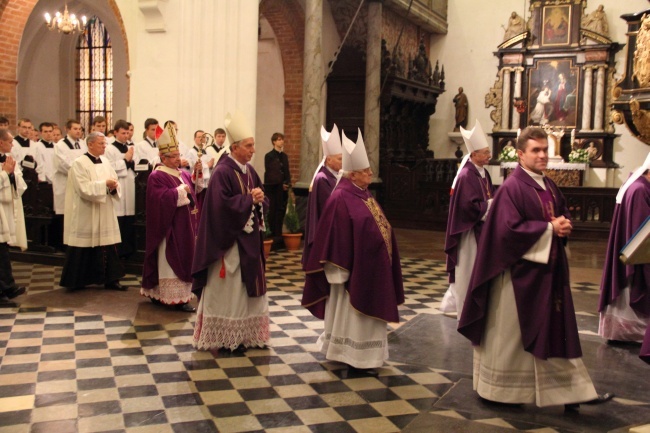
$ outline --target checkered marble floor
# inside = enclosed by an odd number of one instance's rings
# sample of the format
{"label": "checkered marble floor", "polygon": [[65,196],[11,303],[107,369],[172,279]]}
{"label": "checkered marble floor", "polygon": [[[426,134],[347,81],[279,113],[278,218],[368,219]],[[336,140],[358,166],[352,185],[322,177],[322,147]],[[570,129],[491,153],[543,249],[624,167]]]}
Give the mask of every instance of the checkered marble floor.
{"label": "checkered marble floor", "polygon": [[[344,365],[326,361],[314,346],[323,325],[300,305],[303,278],[300,269],[300,253],[280,252],[272,253],[267,268],[269,305],[271,320],[271,348],[250,350],[244,354],[195,351],[191,345],[194,316],[184,316],[168,324],[146,323],[107,315],[30,305],[29,297],[61,289],[56,285],[61,268],[14,263],[14,274],[19,283],[29,286],[29,295],[21,298],[22,304],[0,304],[0,433],[43,432],[334,432],[399,432],[420,415],[432,411],[432,406],[460,379],[457,373],[425,366],[386,362],[378,377],[349,377]],[[405,323],[422,313],[441,314],[436,308],[447,287],[444,263],[429,260],[402,259],[406,297],[399,314]],[[437,411],[436,414],[456,418],[463,415],[455,411]],[[122,283],[138,286],[138,276],[128,276]],[[579,290],[598,290],[593,285],[581,284]],[[98,303],[110,301],[106,295],[97,298]]]}

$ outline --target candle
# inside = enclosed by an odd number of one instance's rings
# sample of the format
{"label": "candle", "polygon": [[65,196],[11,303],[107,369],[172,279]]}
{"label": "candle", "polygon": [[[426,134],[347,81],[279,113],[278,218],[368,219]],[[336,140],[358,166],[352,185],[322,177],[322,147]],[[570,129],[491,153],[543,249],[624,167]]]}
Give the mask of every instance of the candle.
{"label": "candle", "polygon": [[517,134],[517,140],[518,140],[521,133],[521,129],[519,128],[518,127]]}

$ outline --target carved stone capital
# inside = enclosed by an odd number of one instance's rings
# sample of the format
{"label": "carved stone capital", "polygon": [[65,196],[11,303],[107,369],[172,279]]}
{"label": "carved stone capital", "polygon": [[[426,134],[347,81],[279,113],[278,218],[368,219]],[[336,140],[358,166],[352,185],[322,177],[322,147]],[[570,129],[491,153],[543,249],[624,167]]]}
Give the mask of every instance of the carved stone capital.
{"label": "carved stone capital", "polygon": [[138,0],[138,6],[145,18],[145,30],[150,33],[165,32],[165,25],[164,18],[160,9],[160,3],[165,0]]}

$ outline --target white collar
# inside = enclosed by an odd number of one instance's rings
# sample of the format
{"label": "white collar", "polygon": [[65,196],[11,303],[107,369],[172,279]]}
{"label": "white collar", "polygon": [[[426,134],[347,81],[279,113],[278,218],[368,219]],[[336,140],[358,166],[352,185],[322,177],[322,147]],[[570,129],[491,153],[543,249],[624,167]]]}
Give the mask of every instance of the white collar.
{"label": "white collar", "polygon": [[326,169],[335,176],[338,176],[339,174],[339,172],[335,171],[329,167],[327,166],[325,166]]}
{"label": "white collar", "polygon": [[528,174],[529,174],[532,179],[537,183],[545,190],[546,190],[546,186],[543,180],[544,178],[544,174],[538,174],[528,170],[522,166],[520,167]]}
{"label": "white collar", "polygon": [[229,155],[230,158],[237,164],[244,174],[247,174],[247,165],[245,164],[243,165],[236,160],[232,155]]}
{"label": "white collar", "polygon": [[482,178],[485,178],[485,168],[477,165],[470,159],[470,163],[471,161],[474,166],[475,166]]}

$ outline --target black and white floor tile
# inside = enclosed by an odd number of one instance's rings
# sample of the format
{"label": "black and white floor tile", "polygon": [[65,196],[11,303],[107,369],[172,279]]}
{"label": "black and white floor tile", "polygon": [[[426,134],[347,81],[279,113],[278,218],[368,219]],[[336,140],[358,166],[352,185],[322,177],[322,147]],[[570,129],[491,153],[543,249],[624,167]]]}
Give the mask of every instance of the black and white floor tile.
{"label": "black and white floor tile", "polygon": [[[610,431],[579,428],[580,423],[557,416],[563,422],[549,422],[553,414],[538,415],[526,421],[524,416],[494,411],[479,405],[471,392],[471,375],[442,361],[417,362],[417,353],[403,353],[405,340],[418,340],[418,317],[431,319],[439,326],[453,326],[455,318],[444,316],[436,309],[447,287],[444,263],[430,260],[402,259],[407,302],[400,307],[401,325],[390,325],[391,359],[381,368],[379,377],[350,377],[344,365],[324,360],[315,345],[323,324],[300,305],[303,278],[300,267],[300,253],[273,252],[267,271],[272,336],[270,348],[250,350],[244,354],[198,352],[192,348],[193,315],[181,313],[165,320],[143,320],[139,313],[129,319],[112,310],[110,314],[96,313],[115,296],[131,296],[140,309],[151,308],[137,293],[138,276],[128,276],[123,282],[133,286],[126,295],[99,291],[85,295],[94,301],[94,310],[84,306],[68,310],[46,300],[63,291],[57,284],[61,268],[14,263],[14,274],[18,282],[29,287],[29,293],[11,304],[0,304],[0,433],[45,432],[184,432],[352,432],[533,431],[541,433],[579,431]],[[646,411],[650,423],[650,393],[639,395],[626,394],[616,402],[617,411],[633,408],[636,414]],[[449,344],[442,334],[433,347],[417,347],[408,351],[427,353],[453,353],[459,344]],[[575,286],[577,291],[596,297],[598,288],[586,283]],[[609,422],[607,429],[627,427],[622,422]],[[639,371],[646,367],[639,362]]]}

